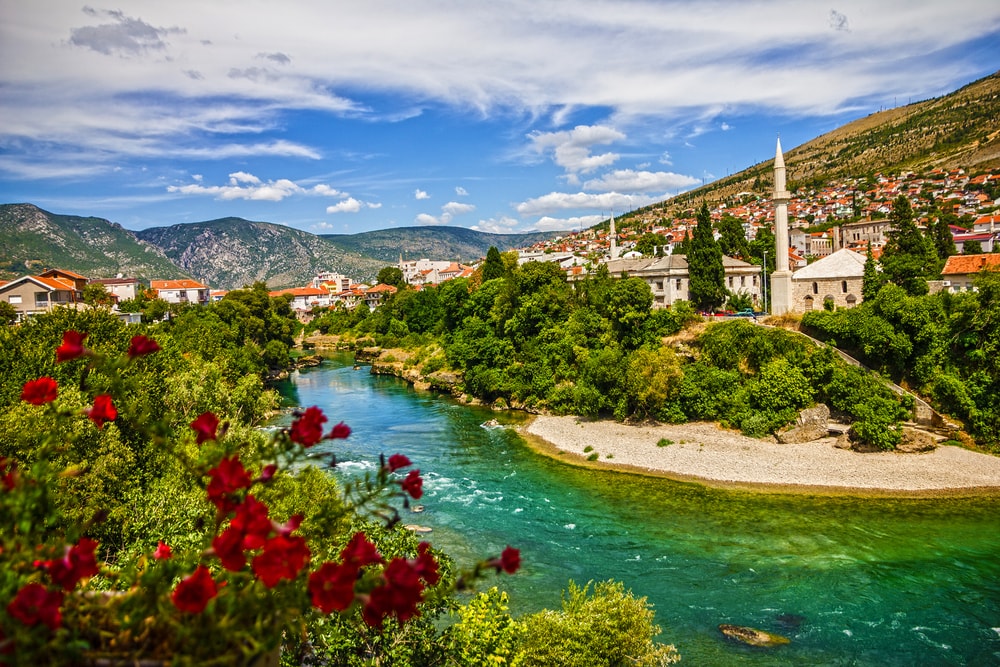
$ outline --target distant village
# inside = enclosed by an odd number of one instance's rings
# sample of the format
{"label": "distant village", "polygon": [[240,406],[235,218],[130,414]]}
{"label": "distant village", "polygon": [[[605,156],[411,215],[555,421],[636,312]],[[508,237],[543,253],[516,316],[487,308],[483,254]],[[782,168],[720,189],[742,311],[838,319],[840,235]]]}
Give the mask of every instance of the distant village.
{"label": "distant village", "polygon": [[[792,310],[802,312],[827,305],[850,307],[860,302],[864,259],[869,248],[877,259],[890,233],[891,202],[901,194],[910,200],[919,227],[926,228],[933,212],[952,214],[966,225],[950,225],[957,254],[946,261],[940,280],[931,283],[931,291],[972,289],[972,278],[980,270],[1000,267],[1000,172],[969,176],[963,169],[858,179],[793,193],[788,202],[788,262],[792,273]],[[649,284],[654,296],[654,307],[663,308],[688,297],[688,268],[685,256],[674,253],[676,246],[691,235],[696,223],[692,209],[681,217],[666,219],[662,204],[627,213],[627,222],[619,232],[612,216],[609,228],[587,229],[517,250],[519,264],[544,261],[557,263],[571,280],[581,279],[605,264],[612,275],[637,276]],[[139,312],[121,312],[119,304],[139,298],[161,299],[168,304],[204,304],[222,299],[226,293],[191,279],[149,281],[148,286],[133,277],[86,277],[69,270],[55,268],[0,284],[0,302],[11,304],[18,320],[61,306],[85,307],[84,292],[88,284],[99,283],[107,294],[107,305],[125,321],[138,321]],[[333,271],[320,273],[308,285],[269,292],[273,296],[289,295],[291,307],[305,320],[318,308],[362,306],[373,309],[398,290],[395,285],[364,283]],[[774,230],[776,205],[771,198],[745,192],[716,205],[710,212],[714,223],[729,215],[740,221],[747,241],[753,241],[762,229]],[[416,290],[473,274],[481,260],[468,265],[448,260],[404,260],[401,256],[397,266],[405,283]],[[758,308],[766,304],[767,277],[763,265],[729,257],[722,258],[729,292],[748,296]],[[657,234],[666,241],[647,257],[635,249],[643,234]]]}

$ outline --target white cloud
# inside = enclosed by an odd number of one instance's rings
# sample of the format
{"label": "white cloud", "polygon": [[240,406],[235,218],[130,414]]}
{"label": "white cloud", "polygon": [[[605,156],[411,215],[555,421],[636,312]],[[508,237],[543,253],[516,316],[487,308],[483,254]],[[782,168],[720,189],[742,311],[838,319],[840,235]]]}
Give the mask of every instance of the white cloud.
{"label": "white cloud", "polygon": [[362,202],[352,197],[351,197],[334,205],[327,207],[326,211],[328,214],[343,213],[357,213],[364,207]]}
{"label": "white cloud", "polygon": [[534,228],[543,231],[566,231],[577,230],[587,228],[606,220],[608,216],[600,215],[592,215],[564,218],[558,218],[547,216],[543,216],[536,221]]}
{"label": "white cloud", "polygon": [[572,130],[546,133],[536,132],[528,135],[536,152],[547,153],[551,151],[554,161],[569,174],[589,173],[601,167],[609,166],[619,159],[619,155],[615,153],[591,154],[591,148],[596,145],[605,145],[626,139],[626,135],[613,128],[605,126],[587,126],[579,125]]}
{"label": "white cloud", "polygon": [[451,216],[467,213],[474,211],[476,207],[474,205],[455,202],[449,202],[442,207],[442,212]]}
{"label": "white cloud", "polygon": [[310,228],[319,232],[323,232],[328,231],[335,229],[335,226],[327,222],[323,221],[310,226]]}
{"label": "white cloud", "polygon": [[264,182],[255,175],[243,171],[230,173],[228,185],[205,186],[201,184],[202,177],[195,177],[195,183],[180,186],[172,185],[167,187],[168,193],[191,195],[210,195],[222,200],[235,200],[280,201],[294,195],[311,195],[340,197],[346,194],[324,184],[315,185],[311,188],[305,188],[288,179],[280,179]]}
{"label": "white cloud", "polygon": [[468,196],[468,191],[464,188],[460,186],[456,186],[455,188],[455,192],[457,196]]}
{"label": "white cloud", "polygon": [[733,128],[728,123],[725,122],[721,123],[720,128],[723,131],[728,131]]}
{"label": "white cloud", "polygon": [[414,193],[414,198],[417,200],[423,200],[428,199],[431,197],[427,192],[420,189],[416,189]]}
{"label": "white cloud", "polygon": [[613,191],[628,193],[660,193],[667,191],[688,188],[701,182],[697,178],[669,172],[634,171],[629,169],[614,171],[604,175],[598,179],[589,180],[583,184],[584,189],[608,192]]}
{"label": "white cloud", "polygon": [[519,215],[526,216],[541,215],[560,211],[585,209],[604,211],[624,211],[648,205],[652,203],[666,199],[668,195],[662,194],[658,196],[638,195],[630,195],[617,192],[594,194],[581,192],[577,193],[564,193],[552,192],[546,195],[528,200],[517,205],[516,209]]}
{"label": "white cloud", "polygon": [[417,224],[426,225],[446,225],[450,224],[455,216],[471,212],[477,208],[473,205],[456,202],[449,202],[442,207],[442,212],[440,216],[436,217],[426,213],[419,214],[415,220]]}
{"label": "white cloud", "polygon": [[471,229],[486,233],[502,234],[513,233],[517,230],[520,224],[519,220],[515,218],[504,216],[498,218],[484,219],[480,220],[477,224],[470,227]]}
{"label": "white cloud", "polygon": [[426,213],[422,213],[417,215],[415,219],[415,223],[419,225],[437,225],[441,224],[438,218]]}

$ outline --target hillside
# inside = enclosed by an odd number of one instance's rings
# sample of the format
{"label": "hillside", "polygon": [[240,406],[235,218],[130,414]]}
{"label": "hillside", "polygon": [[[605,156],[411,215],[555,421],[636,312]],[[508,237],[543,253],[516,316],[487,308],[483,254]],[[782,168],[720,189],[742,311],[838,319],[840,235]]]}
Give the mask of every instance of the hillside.
{"label": "hillside", "polygon": [[30,204],[0,204],[0,276],[11,278],[30,273],[39,273],[50,268],[65,268],[92,277],[114,277],[119,273],[125,276],[141,278],[177,278],[189,275],[170,261],[159,249],[138,239],[134,233],[103,218],[53,214]]}
{"label": "hillside", "polygon": [[402,253],[404,260],[413,260],[422,258],[471,262],[485,256],[491,245],[502,251],[529,246],[537,242],[553,238],[560,233],[491,234],[460,227],[436,226],[423,226],[381,230],[348,235],[322,235],[327,239],[343,248],[368,255],[387,263],[396,263]]}
{"label": "hillside", "polygon": [[232,289],[262,280],[274,288],[305,285],[320,271],[335,271],[360,279],[371,279],[385,263],[351,250],[347,250],[321,237],[282,225],[230,217],[217,220],[146,229],[136,233],[139,238],[161,249],[166,256],[178,266],[214,288]]}
{"label": "hillside", "polygon": [[[838,178],[857,177],[876,172],[888,173],[961,168],[971,171],[985,171],[1000,167],[1000,71],[947,95],[871,114],[791,149],[786,145],[784,153],[790,188],[800,183],[825,183]],[[740,192],[770,193],[773,159],[655,205],[671,212],[700,200],[719,201]]]}

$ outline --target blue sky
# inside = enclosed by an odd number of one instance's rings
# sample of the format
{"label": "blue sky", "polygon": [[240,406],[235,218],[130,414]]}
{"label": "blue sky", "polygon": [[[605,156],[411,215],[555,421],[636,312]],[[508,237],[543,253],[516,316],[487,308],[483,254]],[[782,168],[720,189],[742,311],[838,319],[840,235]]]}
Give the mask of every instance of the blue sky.
{"label": "blue sky", "polygon": [[617,213],[663,199],[772,157],[777,134],[787,150],[858,117],[886,108],[945,94],[1000,68],[1000,4],[991,0],[768,1],[722,0],[430,0],[300,1],[136,0],[89,4],[59,0],[0,0],[0,203],[31,202],[51,212],[105,217],[132,230],[233,216],[284,224],[315,233],[349,233],[403,226],[445,224],[499,233],[579,228]]}

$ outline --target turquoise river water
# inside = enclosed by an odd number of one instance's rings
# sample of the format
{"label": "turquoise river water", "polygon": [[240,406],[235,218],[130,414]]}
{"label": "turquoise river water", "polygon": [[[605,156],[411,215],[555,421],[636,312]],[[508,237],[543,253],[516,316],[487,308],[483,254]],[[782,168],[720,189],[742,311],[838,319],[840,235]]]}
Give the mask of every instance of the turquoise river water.
{"label": "turquoise river water", "polygon": [[[560,607],[560,596],[570,579],[578,583],[616,579],[653,605],[663,641],[675,644],[688,665],[1000,665],[1000,503],[994,498],[852,498],[723,491],[686,483],[575,467],[533,452],[512,428],[482,428],[491,417],[512,425],[521,417],[461,405],[447,397],[415,390],[396,378],[372,376],[366,367],[353,371],[351,357],[339,356],[319,368],[298,372],[280,388],[291,405],[320,406],[334,423],[343,420],[354,430],[350,438],[317,447],[338,457],[337,474],[355,475],[374,470],[379,453],[408,455],[425,478],[422,513],[404,513],[404,521],[433,528],[427,539],[450,553],[463,567],[510,544],[522,550],[523,568],[514,576],[492,579],[509,593],[514,614]],[[722,623],[750,626],[788,636],[792,643],[772,649],[748,648],[725,639],[716,628]]]}

